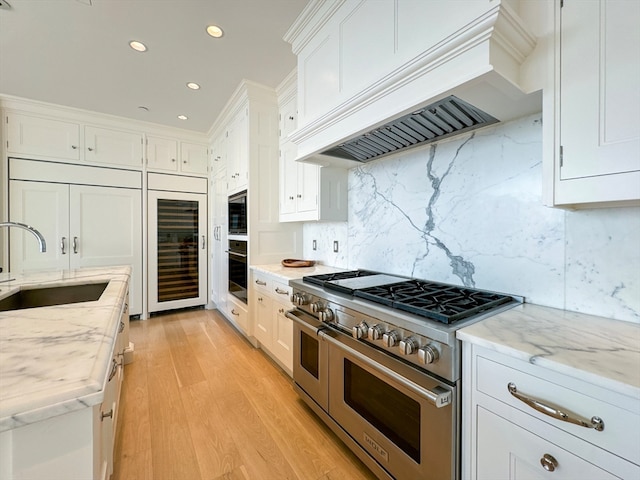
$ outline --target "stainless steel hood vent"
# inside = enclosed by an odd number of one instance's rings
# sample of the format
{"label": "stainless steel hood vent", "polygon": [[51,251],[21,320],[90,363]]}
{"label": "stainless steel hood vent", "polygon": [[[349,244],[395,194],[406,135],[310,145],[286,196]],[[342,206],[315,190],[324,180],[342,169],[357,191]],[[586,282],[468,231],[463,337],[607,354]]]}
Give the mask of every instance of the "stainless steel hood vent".
{"label": "stainless steel hood vent", "polygon": [[390,122],[330,149],[322,152],[322,154],[360,162],[367,162],[404,149],[429,143],[451,136],[499,122],[496,118],[467,103],[455,96],[451,95],[439,101],[424,107],[419,110]]}

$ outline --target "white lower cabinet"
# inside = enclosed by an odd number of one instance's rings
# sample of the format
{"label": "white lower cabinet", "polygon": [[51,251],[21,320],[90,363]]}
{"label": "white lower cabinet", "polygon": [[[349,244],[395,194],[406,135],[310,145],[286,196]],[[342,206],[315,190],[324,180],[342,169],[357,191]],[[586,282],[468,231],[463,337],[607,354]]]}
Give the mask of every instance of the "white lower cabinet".
{"label": "white lower cabinet", "polygon": [[117,428],[121,389],[124,378],[124,351],[128,343],[126,334],[129,321],[128,296],[124,303],[114,345],[113,353],[106,371],[103,400],[100,404],[73,411],[44,420],[0,433],[0,477],[4,480],[29,480],[33,479],[64,480],[74,479],[85,480],[108,480],[113,473],[114,451]]}
{"label": "white lower cabinet", "polygon": [[[462,478],[474,480],[521,479],[602,480],[618,478],[630,480],[640,478],[640,400],[625,396],[585,382],[476,345],[463,343],[463,403]],[[584,422],[584,426],[577,424],[571,419]],[[558,410],[564,413],[554,415]]]}
{"label": "white lower cabinet", "polygon": [[288,374],[292,376],[293,356],[292,344],[293,340],[293,328],[292,321],[285,316],[285,312],[294,306],[290,303],[291,288],[276,277],[251,268],[250,292],[249,296],[251,304],[251,311],[253,327],[253,334],[263,350],[271,356]]}
{"label": "white lower cabinet", "polygon": [[[131,314],[142,313],[142,227],[141,190],[137,188],[121,188],[105,186],[83,185],[42,181],[48,176],[47,168],[51,167],[59,171],[70,168],[92,171],[92,167],[81,167],[57,165],[46,162],[30,162],[39,166],[39,173],[23,175],[21,169],[22,164],[29,162],[13,160],[12,176],[35,179],[33,181],[12,178],[9,183],[9,220],[29,224],[42,233],[46,242],[46,252],[40,253],[35,237],[22,229],[10,228],[10,271],[18,273],[57,269],[61,270],[87,267],[132,265],[131,300]],[[103,181],[109,169],[99,169],[94,175],[102,175]],[[140,173],[128,172],[139,177]]]}
{"label": "white lower cabinet", "polygon": [[249,311],[247,305],[240,301],[234,296],[230,294],[227,294],[226,305],[227,318],[229,318],[234,325],[246,336],[250,339],[253,335],[253,330],[251,327],[249,316]]}

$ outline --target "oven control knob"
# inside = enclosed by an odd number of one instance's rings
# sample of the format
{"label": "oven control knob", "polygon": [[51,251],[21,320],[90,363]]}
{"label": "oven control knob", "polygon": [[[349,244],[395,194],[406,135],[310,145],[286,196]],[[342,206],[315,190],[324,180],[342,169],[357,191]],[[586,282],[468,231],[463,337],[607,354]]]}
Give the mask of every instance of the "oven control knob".
{"label": "oven control knob", "polygon": [[398,336],[399,338],[398,332],[397,332],[393,330],[383,334],[383,344],[387,347],[393,347],[397,345],[398,343]]}
{"label": "oven control knob", "polygon": [[298,302],[299,297],[300,299],[301,294],[297,293],[292,293],[290,297],[290,302],[293,304],[297,304]]}
{"label": "oven control knob", "polygon": [[352,332],[352,336],[357,339],[366,338],[367,336],[368,329],[368,325],[363,321],[358,325],[353,327]]}
{"label": "oven control knob", "polygon": [[435,363],[439,357],[438,351],[433,344],[430,344],[418,349],[418,358],[420,363],[424,364],[428,364]]}
{"label": "oven control knob", "polygon": [[333,320],[334,318],[334,314],[332,310],[327,308],[322,310],[319,313],[319,319],[324,322],[329,322]]}
{"label": "oven control knob", "polygon": [[374,325],[374,326],[368,328],[368,337],[373,340],[378,340],[382,339],[384,332],[382,326],[378,325]]}
{"label": "oven control knob", "polygon": [[399,342],[399,348],[400,352],[404,355],[410,355],[416,352],[419,346],[418,341],[413,337],[407,337]]}
{"label": "oven control knob", "polygon": [[309,302],[305,294],[298,294],[298,297],[297,295],[295,304],[302,306],[308,304]]}
{"label": "oven control knob", "polygon": [[323,306],[321,302],[316,302],[318,301],[310,303],[310,307],[312,312],[317,313],[323,310]]}

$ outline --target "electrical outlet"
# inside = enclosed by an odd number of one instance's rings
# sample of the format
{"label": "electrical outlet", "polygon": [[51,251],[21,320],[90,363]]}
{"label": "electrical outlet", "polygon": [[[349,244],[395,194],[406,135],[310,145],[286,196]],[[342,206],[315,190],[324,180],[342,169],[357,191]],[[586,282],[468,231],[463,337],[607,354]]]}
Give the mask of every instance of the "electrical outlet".
{"label": "electrical outlet", "polygon": [[317,249],[317,242],[314,238],[314,240],[312,240],[312,248],[315,252]]}
{"label": "electrical outlet", "polygon": [[339,244],[337,240],[336,240],[334,241],[333,242],[333,252],[336,253],[339,251]]}

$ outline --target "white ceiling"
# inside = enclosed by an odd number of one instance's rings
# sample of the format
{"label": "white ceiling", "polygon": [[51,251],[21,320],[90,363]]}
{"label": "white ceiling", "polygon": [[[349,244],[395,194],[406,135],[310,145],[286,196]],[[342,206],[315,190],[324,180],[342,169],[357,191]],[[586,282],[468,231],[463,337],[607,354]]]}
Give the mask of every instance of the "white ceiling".
{"label": "white ceiling", "polygon": [[[197,131],[206,133],[242,79],[247,79],[275,88],[295,66],[295,57],[282,37],[305,6],[308,0],[6,0],[10,7],[0,8],[0,93]],[[204,30],[209,23],[223,27],[225,34],[220,40],[210,37]],[[147,44],[148,51],[140,54],[129,47],[128,42],[135,39]],[[186,87],[187,82],[198,82],[202,88],[196,92]],[[181,114],[189,116],[185,122],[176,117]],[[146,113],[138,106],[145,106],[150,110]]]}

